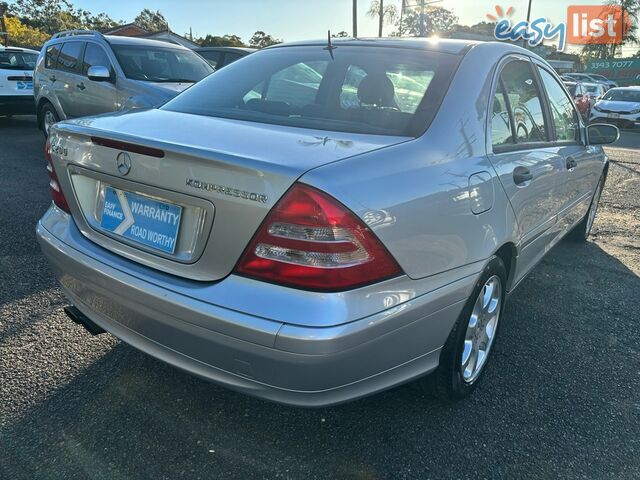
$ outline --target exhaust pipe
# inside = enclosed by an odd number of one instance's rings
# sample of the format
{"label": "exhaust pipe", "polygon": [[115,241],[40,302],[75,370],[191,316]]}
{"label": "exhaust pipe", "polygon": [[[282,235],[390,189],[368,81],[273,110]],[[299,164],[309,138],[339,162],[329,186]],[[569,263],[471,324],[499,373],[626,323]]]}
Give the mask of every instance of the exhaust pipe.
{"label": "exhaust pipe", "polygon": [[64,309],[65,314],[75,323],[84,327],[91,335],[95,336],[107,332],[103,329],[92,321],[81,312],[74,306],[65,306]]}

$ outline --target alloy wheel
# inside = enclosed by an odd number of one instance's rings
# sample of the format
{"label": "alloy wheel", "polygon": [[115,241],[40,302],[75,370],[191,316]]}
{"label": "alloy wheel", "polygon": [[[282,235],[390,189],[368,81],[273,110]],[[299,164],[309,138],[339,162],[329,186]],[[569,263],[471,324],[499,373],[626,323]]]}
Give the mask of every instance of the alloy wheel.
{"label": "alloy wheel", "polygon": [[48,136],[50,131],[50,128],[56,123],[56,119],[52,111],[50,110],[46,110],[44,114],[43,125],[44,123],[44,128],[46,136]]}
{"label": "alloy wheel", "polygon": [[471,384],[478,378],[486,362],[495,339],[501,308],[503,292],[500,278],[496,274],[487,280],[482,288],[474,305],[468,324],[465,336],[463,349],[460,360],[461,371],[464,382]]}

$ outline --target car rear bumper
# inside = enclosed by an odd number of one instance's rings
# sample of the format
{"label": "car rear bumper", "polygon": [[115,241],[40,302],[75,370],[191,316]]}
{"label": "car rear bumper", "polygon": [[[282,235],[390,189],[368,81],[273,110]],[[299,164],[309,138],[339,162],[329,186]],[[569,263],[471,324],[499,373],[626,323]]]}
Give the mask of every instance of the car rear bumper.
{"label": "car rear bumper", "polygon": [[[176,283],[192,285],[192,294],[183,288],[179,292],[159,286],[139,276],[140,266],[115,256],[82,236],[69,216],[52,207],[38,224],[36,236],[66,295],[80,311],[96,324],[136,348],[172,365],[235,390],[282,403],[311,407],[340,403],[397,385],[434,370],[438,364],[440,350],[461,311],[477,277],[470,275],[371,316],[333,327],[306,327],[248,314],[196,299],[203,283],[176,279]],[[233,282],[233,275],[220,282]]]}
{"label": "car rear bumper", "polygon": [[0,115],[21,115],[35,114],[35,101],[33,95],[0,95]]}

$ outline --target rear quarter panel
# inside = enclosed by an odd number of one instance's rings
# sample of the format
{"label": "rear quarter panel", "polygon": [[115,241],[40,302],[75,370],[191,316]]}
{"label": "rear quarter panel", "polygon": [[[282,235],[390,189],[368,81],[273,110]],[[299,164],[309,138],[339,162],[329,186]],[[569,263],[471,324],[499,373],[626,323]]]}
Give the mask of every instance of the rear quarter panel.
{"label": "rear quarter panel", "polygon": [[425,134],[415,140],[312,170],[300,179],[333,195],[364,219],[389,250],[409,277],[418,279],[486,259],[507,242],[518,243],[517,228],[513,212],[495,171],[486,156],[485,129],[492,73],[495,65],[507,50],[496,44],[482,44],[473,48],[464,58],[435,119]]}

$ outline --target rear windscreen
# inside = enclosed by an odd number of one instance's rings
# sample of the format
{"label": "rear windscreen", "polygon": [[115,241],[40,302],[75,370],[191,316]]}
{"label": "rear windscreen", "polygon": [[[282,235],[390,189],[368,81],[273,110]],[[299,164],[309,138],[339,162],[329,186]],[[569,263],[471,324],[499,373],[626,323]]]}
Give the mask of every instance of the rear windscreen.
{"label": "rear windscreen", "polygon": [[252,54],[215,73],[164,105],[163,109],[179,112],[273,124],[338,131],[376,134],[416,136],[426,129],[440,103],[460,57],[456,55],[421,50],[385,47],[340,46],[330,51],[322,46],[271,48]]}
{"label": "rear windscreen", "polygon": [[0,69],[19,70],[33,70],[37,59],[37,54],[33,53],[25,52],[0,51]]}

